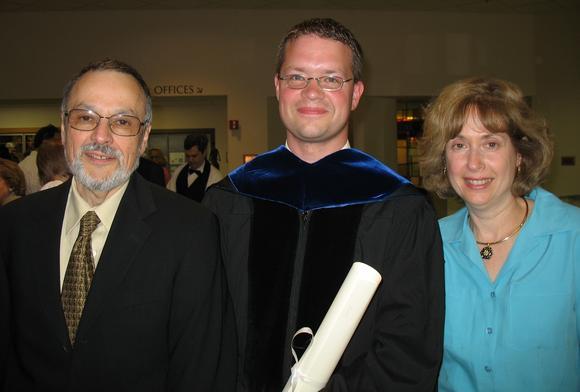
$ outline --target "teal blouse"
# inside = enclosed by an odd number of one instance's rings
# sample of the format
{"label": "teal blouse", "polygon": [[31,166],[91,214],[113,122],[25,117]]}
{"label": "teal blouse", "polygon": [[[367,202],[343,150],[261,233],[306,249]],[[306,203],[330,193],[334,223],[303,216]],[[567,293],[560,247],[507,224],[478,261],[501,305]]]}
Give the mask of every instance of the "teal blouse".
{"label": "teal blouse", "polygon": [[440,220],[445,256],[446,314],[444,341],[444,357],[439,379],[439,391],[515,391],[519,392],[580,391],[580,272],[580,209],[562,202],[554,195],[538,187],[528,197],[535,201],[535,206],[514,244],[510,254],[495,282],[491,282],[484,267],[472,232],[467,221],[467,212],[465,208],[450,216]]}

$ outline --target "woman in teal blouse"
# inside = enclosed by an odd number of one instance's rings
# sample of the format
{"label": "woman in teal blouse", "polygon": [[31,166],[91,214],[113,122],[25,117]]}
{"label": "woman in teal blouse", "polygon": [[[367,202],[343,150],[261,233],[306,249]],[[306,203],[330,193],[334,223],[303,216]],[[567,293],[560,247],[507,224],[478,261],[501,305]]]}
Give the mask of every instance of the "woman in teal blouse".
{"label": "woman in teal blouse", "polygon": [[421,165],[425,188],[443,197],[460,197],[466,207],[440,221],[445,256],[446,310],[443,362],[439,378],[439,391],[580,391],[580,209],[562,202],[557,197],[538,186],[546,176],[553,153],[551,137],[544,121],[532,112],[518,87],[508,82],[489,78],[472,78],[448,85],[427,109],[421,146]]}

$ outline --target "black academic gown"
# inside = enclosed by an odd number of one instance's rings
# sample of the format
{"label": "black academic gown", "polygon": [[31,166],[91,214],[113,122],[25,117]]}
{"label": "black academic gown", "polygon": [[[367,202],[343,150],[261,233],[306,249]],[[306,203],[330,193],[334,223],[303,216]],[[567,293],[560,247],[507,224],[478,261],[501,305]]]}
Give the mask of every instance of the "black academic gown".
{"label": "black academic gown", "polygon": [[293,362],[290,347],[292,336],[297,329],[307,326],[316,331],[354,261],[365,262],[380,272],[383,280],[325,390],[334,391],[434,391],[442,353],[444,303],[442,246],[435,214],[423,194],[378,161],[354,149],[339,151],[313,164],[302,162],[285,148],[281,147],[255,159],[237,170],[208,191],[204,203],[219,216],[221,244],[229,286],[232,293],[239,340],[238,391],[280,391],[288,379]]}

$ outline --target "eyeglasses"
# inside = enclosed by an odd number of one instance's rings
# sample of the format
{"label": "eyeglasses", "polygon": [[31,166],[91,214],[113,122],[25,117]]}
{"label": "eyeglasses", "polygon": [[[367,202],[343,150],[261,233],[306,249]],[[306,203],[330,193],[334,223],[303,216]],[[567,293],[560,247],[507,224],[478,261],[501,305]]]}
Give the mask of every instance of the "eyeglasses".
{"label": "eyeglasses", "polygon": [[120,114],[107,117],[102,116],[91,110],[85,109],[72,109],[64,113],[64,116],[68,118],[69,125],[74,129],[81,131],[91,131],[97,128],[101,119],[108,119],[108,127],[113,134],[126,137],[135,136],[140,132],[141,128],[146,122],[142,122],[138,117],[124,114]]}
{"label": "eyeglasses", "polygon": [[277,78],[284,81],[289,88],[296,89],[302,89],[306,88],[309,84],[311,80],[316,80],[318,85],[322,90],[329,91],[337,91],[342,88],[344,83],[354,80],[352,78],[348,79],[344,79],[340,77],[334,76],[306,77],[296,74],[290,74],[292,75],[280,76]]}

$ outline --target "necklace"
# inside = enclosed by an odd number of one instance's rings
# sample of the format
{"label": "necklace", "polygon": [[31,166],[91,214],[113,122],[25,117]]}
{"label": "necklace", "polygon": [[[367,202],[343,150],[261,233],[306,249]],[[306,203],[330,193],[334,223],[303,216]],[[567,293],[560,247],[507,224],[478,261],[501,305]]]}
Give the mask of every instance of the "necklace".
{"label": "necklace", "polygon": [[506,241],[512,237],[519,232],[527,220],[529,209],[528,203],[526,199],[522,197],[525,203],[526,209],[524,217],[522,221],[509,235],[502,239],[494,242],[481,242],[476,239],[476,243],[480,245],[485,245],[480,252],[481,257],[484,262],[490,259],[493,255],[493,250],[491,245],[496,245]]}

